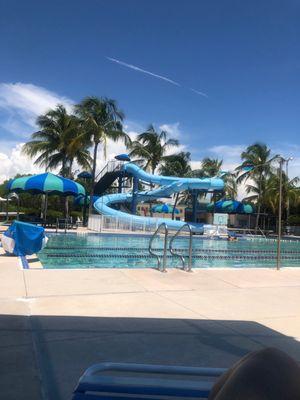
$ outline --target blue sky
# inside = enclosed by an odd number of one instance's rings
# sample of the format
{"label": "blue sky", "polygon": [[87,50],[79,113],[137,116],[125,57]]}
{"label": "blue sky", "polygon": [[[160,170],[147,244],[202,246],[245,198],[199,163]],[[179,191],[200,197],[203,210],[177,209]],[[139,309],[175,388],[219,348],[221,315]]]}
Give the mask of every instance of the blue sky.
{"label": "blue sky", "polygon": [[[169,128],[169,132],[177,135],[196,161],[207,155],[217,156],[230,166],[237,162],[240,148],[257,140],[266,141],[273,149],[295,157],[294,170],[300,167],[300,47],[300,1],[222,1],[206,2],[198,0],[176,1],[116,0],[112,2],[99,0],[82,0],[42,2],[35,0],[5,2],[1,1],[0,24],[0,153],[7,155],[33,131],[36,114],[59,101],[70,105],[87,95],[107,96],[117,99],[127,118],[126,123],[129,130],[140,131],[150,123]],[[173,81],[169,81],[137,70],[111,60],[109,58],[137,67]]]}

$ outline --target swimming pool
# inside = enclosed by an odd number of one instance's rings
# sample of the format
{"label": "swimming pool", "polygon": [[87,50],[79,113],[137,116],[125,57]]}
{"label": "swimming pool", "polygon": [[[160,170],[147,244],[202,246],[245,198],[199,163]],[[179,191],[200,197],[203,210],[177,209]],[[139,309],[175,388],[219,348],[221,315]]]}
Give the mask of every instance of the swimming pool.
{"label": "swimming pool", "polygon": [[[148,247],[150,237],[145,235],[103,234],[56,234],[50,235],[47,245],[38,255],[43,267],[47,269],[102,268],[157,268],[157,259],[149,254]],[[209,239],[199,236],[193,236],[193,268],[228,267],[240,268],[249,267],[276,267],[276,241],[271,239],[241,239],[236,242],[229,242],[225,240]],[[300,266],[300,241],[282,241],[282,266],[296,267]],[[174,248],[184,256],[188,255],[188,238],[183,236],[174,240]],[[168,254],[167,268],[181,267],[180,258]],[[163,245],[163,240],[156,238],[153,245],[159,252]]]}

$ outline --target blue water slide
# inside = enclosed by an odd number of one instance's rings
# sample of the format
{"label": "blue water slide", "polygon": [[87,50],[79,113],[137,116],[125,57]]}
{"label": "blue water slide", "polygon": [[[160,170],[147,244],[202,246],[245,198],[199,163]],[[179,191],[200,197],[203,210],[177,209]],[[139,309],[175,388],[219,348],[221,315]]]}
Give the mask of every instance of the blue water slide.
{"label": "blue water slide", "polygon": [[[170,197],[172,194],[188,190],[201,190],[210,192],[223,190],[224,186],[224,181],[220,178],[184,178],[165,176],[161,176],[148,173],[134,163],[129,162],[123,165],[122,169],[126,174],[137,178],[143,183],[157,185],[160,187],[138,193],[138,201],[149,201],[160,198]],[[130,203],[132,199],[132,193],[119,193],[101,196],[94,204],[94,208],[101,214],[105,216],[118,217],[124,221],[142,224],[146,224],[149,226],[156,226],[163,222],[167,224],[169,228],[178,229],[183,226],[186,222],[162,218],[145,217],[133,215],[113,208],[110,206],[123,203]],[[191,228],[197,231],[200,224],[190,223]]]}

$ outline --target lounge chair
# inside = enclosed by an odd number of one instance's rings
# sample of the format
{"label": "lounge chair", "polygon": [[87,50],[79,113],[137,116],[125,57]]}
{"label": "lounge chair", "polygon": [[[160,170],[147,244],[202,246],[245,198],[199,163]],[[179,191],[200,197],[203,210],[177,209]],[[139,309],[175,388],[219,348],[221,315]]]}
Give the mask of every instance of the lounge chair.
{"label": "lounge chair", "polygon": [[227,370],[220,368],[210,368],[190,367],[118,363],[100,363],[92,366],[86,370],[80,379],[76,388],[73,394],[72,400],[93,400],[97,399],[108,400],[157,400],[162,398],[162,396],[168,396],[169,399],[188,398],[207,399],[211,389],[217,377],[224,373]]}

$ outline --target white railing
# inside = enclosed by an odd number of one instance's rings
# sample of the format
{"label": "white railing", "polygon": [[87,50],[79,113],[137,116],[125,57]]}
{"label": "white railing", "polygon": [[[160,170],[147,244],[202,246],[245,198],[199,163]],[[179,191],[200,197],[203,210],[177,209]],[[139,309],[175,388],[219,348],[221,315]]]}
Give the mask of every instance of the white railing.
{"label": "white railing", "polygon": [[[158,227],[161,222],[156,221],[155,219],[151,220],[150,218],[144,219],[146,220],[142,222],[138,222],[132,218],[126,218],[111,216],[97,215],[93,215],[89,217],[88,225],[88,229],[96,232],[111,231],[125,231],[132,232],[151,233],[155,231]],[[228,234],[227,227],[220,225],[204,225],[204,236],[214,237],[227,236]],[[174,230],[178,230],[175,227]]]}
{"label": "white railing", "polygon": [[108,162],[98,174],[95,179],[97,181],[99,180],[107,173],[115,171],[120,170],[124,164],[125,163],[116,160],[112,160]]}
{"label": "white railing", "polygon": [[88,229],[98,232],[109,231],[122,231],[152,233],[157,227],[156,220],[150,223],[148,219],[142,222],[138,222],[133,219],[118,217],[99,215],[93,215],[89,217],[88,225]]}

